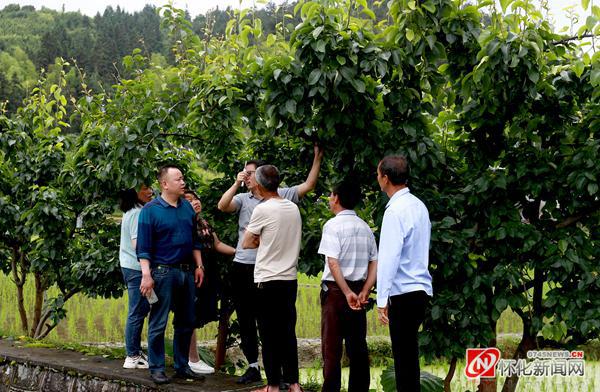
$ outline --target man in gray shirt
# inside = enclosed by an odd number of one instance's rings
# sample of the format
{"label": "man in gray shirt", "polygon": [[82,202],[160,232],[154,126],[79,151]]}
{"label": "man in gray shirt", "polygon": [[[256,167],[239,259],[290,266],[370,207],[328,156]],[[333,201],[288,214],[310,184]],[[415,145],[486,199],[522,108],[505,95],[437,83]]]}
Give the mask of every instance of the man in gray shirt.
{"label": "man in gray shirt", "polygon": [[[254,281],[254,269],[257,253],[257,249],[243,249],[242,244],[245,230],[249,222],[255,207],[263,201],[257,191],[257,184],[255,176],[256,169],[264,164],[262,161],[254,160],[247,162],[243,171],[238,174],[234,183],[222,196],[218,203],[219,210],[231,213],[238,213],[239,236],[233,266],[232,274],[233,298],[238,322],[240,326],[241,348],[250,366],[238,380],[238,383],[249,383],[261,380],[260,370],[258,364],[258,347],[256,302],[257,290]],[[279,188],[278,193],[280,197],[296,203],[306,194],[315,188],[320,170],[323,152],[319,147],[315,145],[313,164],[304,183],[287,188]],[[237,193],[242,184],[246,185],[248,192],[242,193]]]}

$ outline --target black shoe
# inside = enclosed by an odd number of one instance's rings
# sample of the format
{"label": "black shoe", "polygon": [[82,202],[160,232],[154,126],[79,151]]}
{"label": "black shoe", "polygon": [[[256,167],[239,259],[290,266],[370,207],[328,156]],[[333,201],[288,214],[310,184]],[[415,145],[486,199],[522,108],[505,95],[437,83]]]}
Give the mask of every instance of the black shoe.
{"label": "black shoe", "polygon": [[246,384],[263,381],[262,380],[262,376],[261,378],[260,370],[252,366],[247,369],[243,375],[237,379],[236,383],[241,384]]}
{"label": "black shoe", "polygon": [[160,370],[161,371],[152,371],[150,372],[150,376],[153,382],[160,385],[161,384],[165,384],[170,383],[171,380],[168,378],[164,371]]}
{"label": "black shoe", "polygon": [[189,368],[186,369],[177,371],[176,372],[175,377],[178,378],[185,379],[189,379],[199,381],[205,380],[205,376],[202,375],[194,372]]}

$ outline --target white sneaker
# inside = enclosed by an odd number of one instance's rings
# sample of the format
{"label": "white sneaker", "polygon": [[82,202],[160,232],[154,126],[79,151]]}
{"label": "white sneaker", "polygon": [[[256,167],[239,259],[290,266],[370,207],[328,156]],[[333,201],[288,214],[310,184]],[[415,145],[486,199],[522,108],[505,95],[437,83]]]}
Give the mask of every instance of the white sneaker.
{"label": "white sneaker", "polygon": [[214,368],[210,366],[200,359],[198,362],[193,362],[189,361],[188,364],[190,368],[194,373],[203,374],[212,374],[215,372]]}
{"label": "white sneaker", "polygon": [[147,361],[142,354],[134,357],[126,357],[125,362],[124,360],[123,368],[130,369],[148,369],[149,366]]}

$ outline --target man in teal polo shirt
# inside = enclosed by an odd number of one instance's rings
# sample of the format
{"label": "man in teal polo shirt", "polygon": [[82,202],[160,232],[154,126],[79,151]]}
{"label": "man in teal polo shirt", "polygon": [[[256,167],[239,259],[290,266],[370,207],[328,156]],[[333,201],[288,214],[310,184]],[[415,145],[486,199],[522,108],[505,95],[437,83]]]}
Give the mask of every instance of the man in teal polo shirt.
{"label": "man in teal polo shirt", "polygon": [[152,305],[148,327],[148,347],[149,367],[152,380],[159,385],[171,382],[165,373],[165,359],[164,336],[170,308],[174,313],[174,333],[173,346],[176,377],[201,380],[205,377],[192,372],[188,364],[188,356],[190,340],[193,329],[195,285],[200,286],[203,278],[203,267],[200,250],[201,246],[196,237],[195,213],[190,203],[182,197],[185,190],[185,182],[181,171],[176,166],[164,166],[159,170],[158,179],[161,189],[161,195],[145,205],[140,213],[138,225],[137,255],[142,268],[141,293],[149,298],[153,289],[159,300]]}

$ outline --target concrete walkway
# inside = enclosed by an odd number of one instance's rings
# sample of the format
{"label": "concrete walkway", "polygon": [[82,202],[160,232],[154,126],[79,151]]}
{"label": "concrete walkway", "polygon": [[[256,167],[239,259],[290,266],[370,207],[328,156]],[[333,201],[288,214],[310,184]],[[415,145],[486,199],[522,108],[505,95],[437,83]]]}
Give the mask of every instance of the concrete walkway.
{"label": "concrete walkway", "polygon": [[[100,356],[87,356],[77,352],[46,348],[25,348],[23,342],[12,340],[0,339],[0,391],[5,390],[31,392],[35,391],[52,392],[89,391],[145,391],[204,391],[208,392],[223,391],[249,391],[257,385],[241,387],[235,383],[235,377],[223,374],[208,375],[204,381],[197,381],[175,380],[170,384],[158,386],[151,381],[148,370],[142,369],[126,369],[122,367],[123,360],[108,359]],[[170,368],[167,375],[171,375],[175,372]]]}

